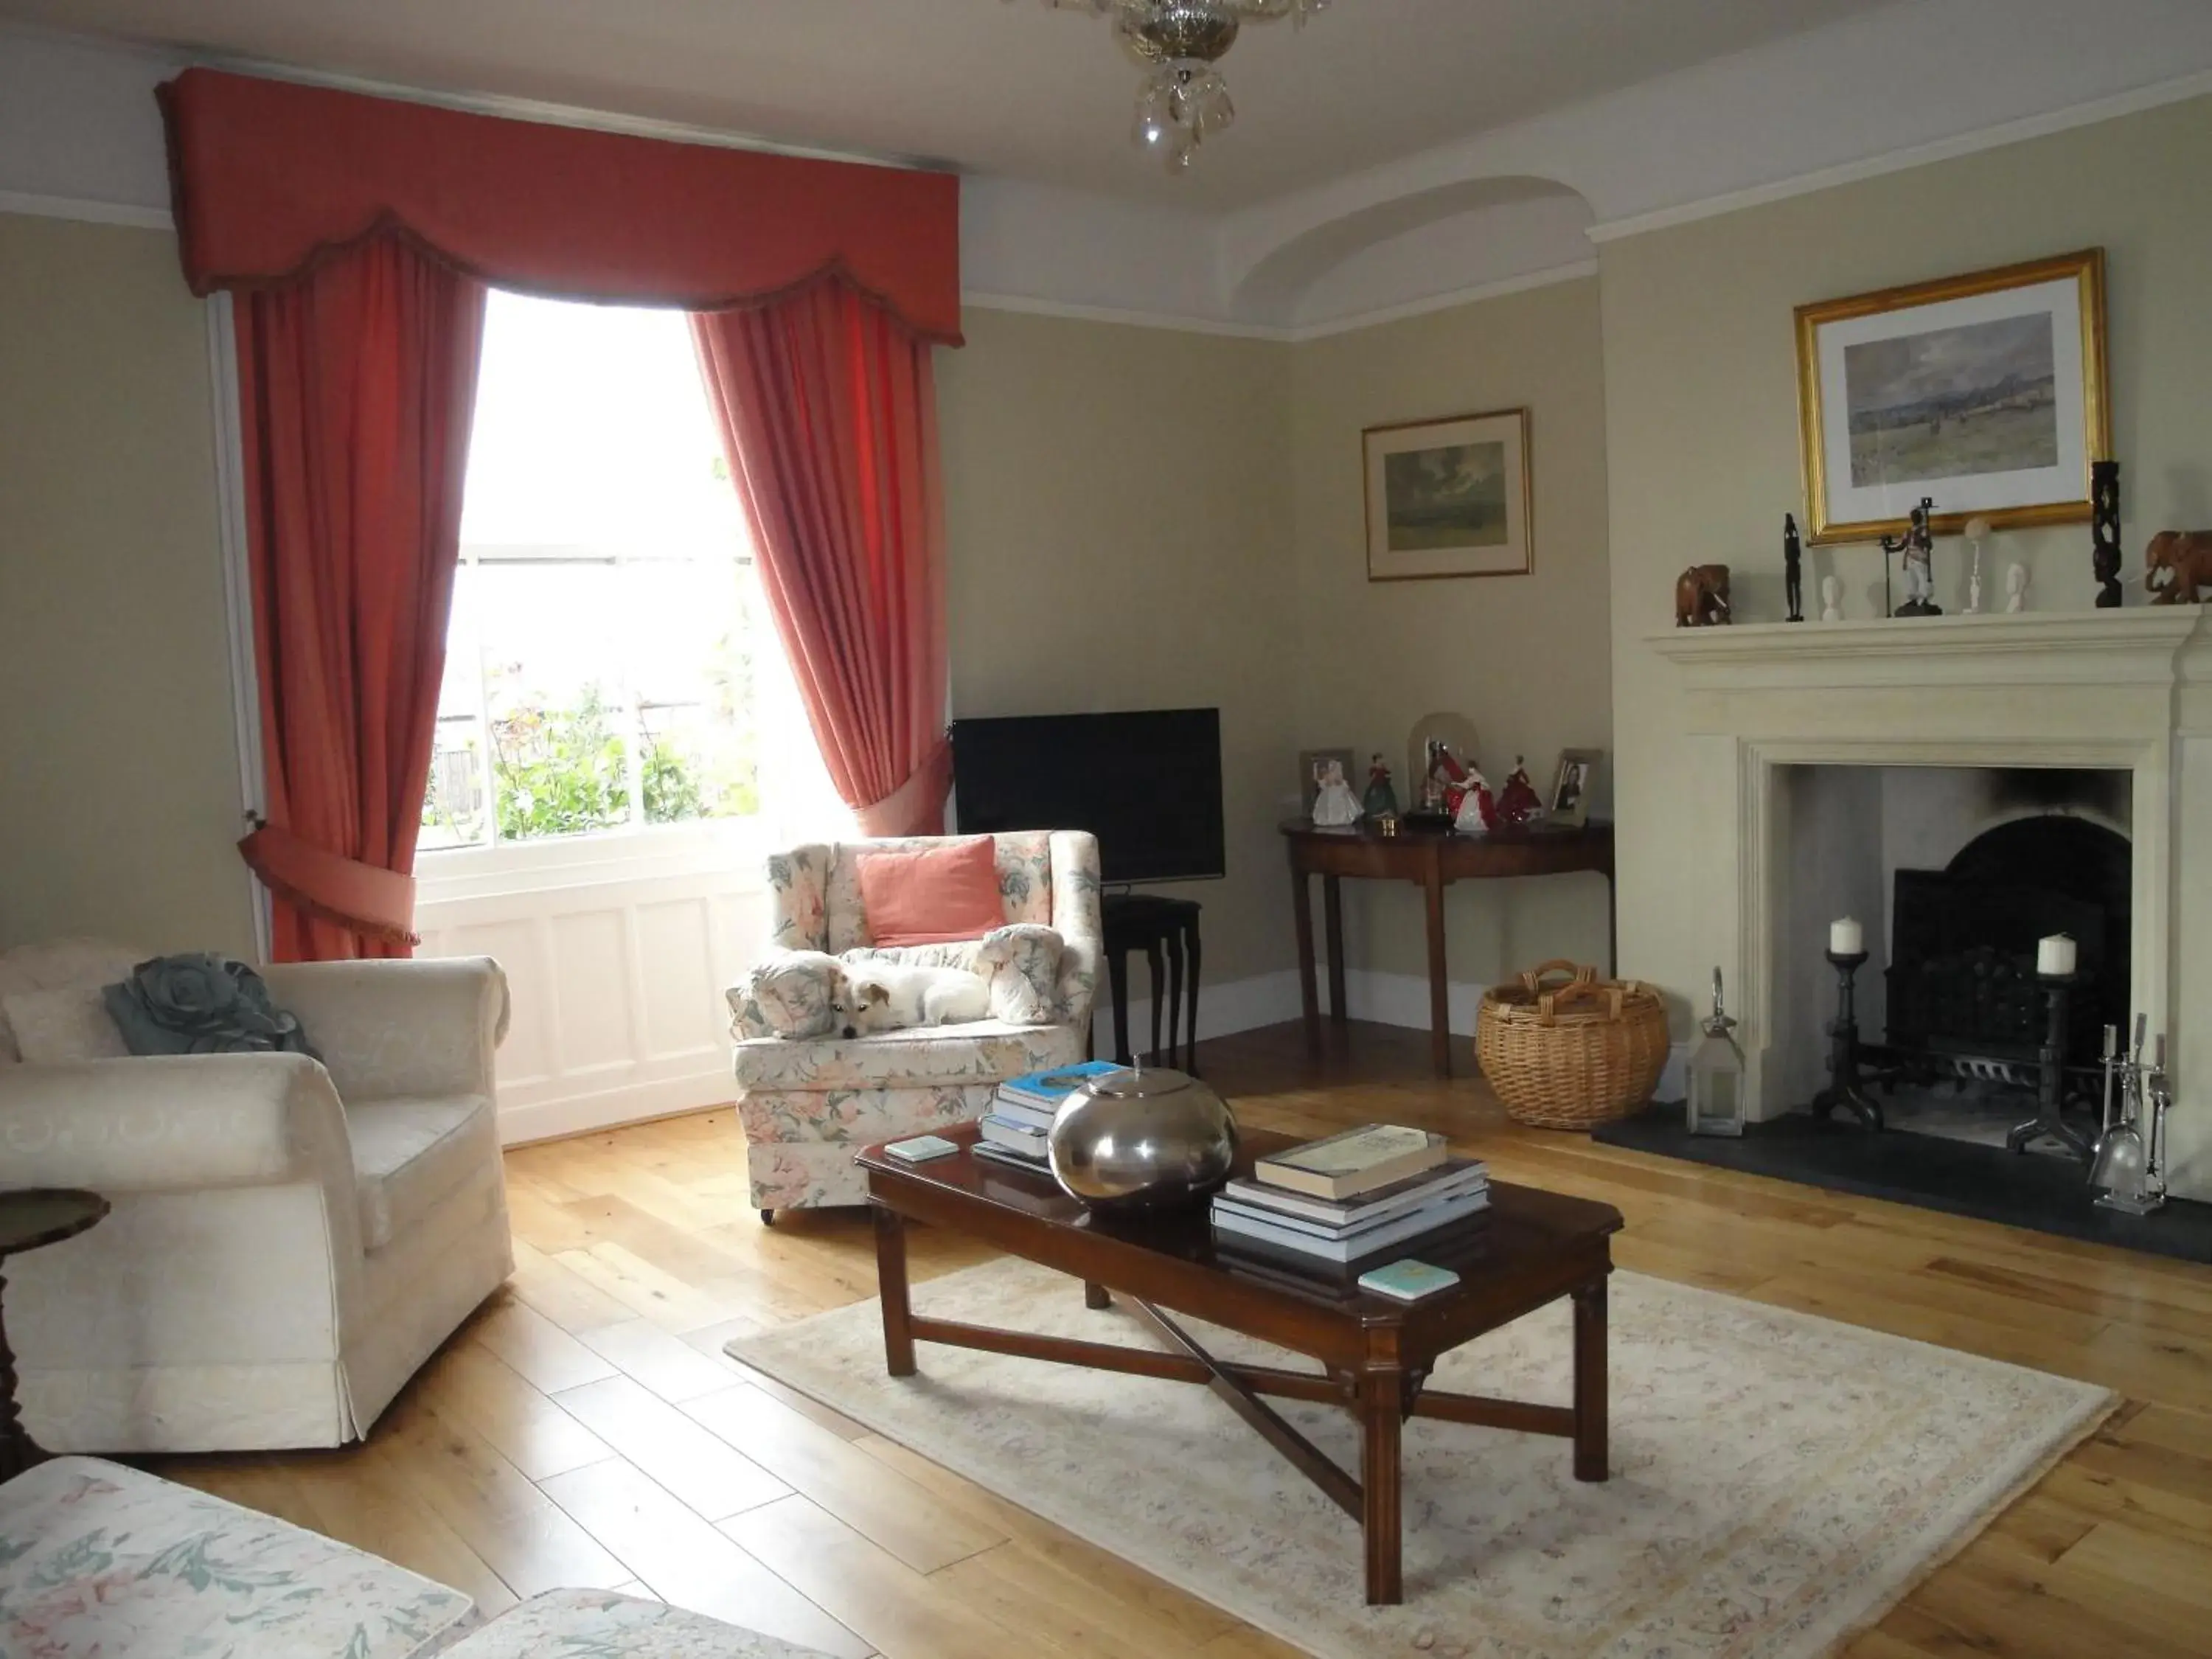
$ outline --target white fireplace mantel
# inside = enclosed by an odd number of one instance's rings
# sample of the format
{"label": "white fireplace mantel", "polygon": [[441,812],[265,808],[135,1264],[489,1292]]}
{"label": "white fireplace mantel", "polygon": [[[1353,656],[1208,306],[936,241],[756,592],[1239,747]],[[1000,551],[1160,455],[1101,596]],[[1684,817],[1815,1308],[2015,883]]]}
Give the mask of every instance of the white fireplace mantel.
{"label": "white fireplace mantel", "polygon": [[[1802,1102],[1764,1098],[1765,1078],[1787,1094],[1775,1059],[1776,920],[1784,914],[1788,814],[1782,805],[1782,769],[1810,765],[2104,768],[2130,774],[2135,920],[2130,971],[2136,1000],[2156,1029],[2172,1032],[2182,1098],[2212,1104],[2212,639],[2199,606],[2140,606],[2112,610],[1678,629],[1647,636],[1646,644],[1680,669],[1687,783],[1733,795],[1734,811],[1712,813],[1701,860],[1723,881],[1713,892],[1717,948],[1731,951],[1754,1112],[1769,1117]],[[2174,1117],[2175,1189],[2212,1197],[2212,1109]]]}
{"label": "white fireplace mantel", "polygon": [[2199,629],[2203,610],[2194,606],[2143,606],[2128,609],[1675,629],[1646,637],[1655,651],[1680,665],[1687,689],[1704,691],[2037,685],[2172,686],[2180,678],[2182,652]]}

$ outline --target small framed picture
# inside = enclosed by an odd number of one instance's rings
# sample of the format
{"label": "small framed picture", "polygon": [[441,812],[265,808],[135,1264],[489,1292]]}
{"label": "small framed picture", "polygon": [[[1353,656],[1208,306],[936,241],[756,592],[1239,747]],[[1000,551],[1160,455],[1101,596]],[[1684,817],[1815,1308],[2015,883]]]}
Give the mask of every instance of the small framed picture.
{"label": "small framed picture", "polygon": [[1334,767],[1334,780],[1349,783],[1353,779],[1356,763],[1353,751],[1347,749],[1328,749],[1301,751],[1298,761],[1301,787],[1301,813],[1310,819],[1319,791],[1331,777],[1330,768]]}
{"label": "small framed picture", "polygon": [[1369,579],[1372,581],[1528,574],[1532,567],[1533,537],[1529,463],[1529,413],[1526,408],[1369,428],[1364,435]]}
{"label": "small framed picture", "polygon": [[1547,817],[1553,823],[1580,828],[1586,824],[1598,769],[1605,757],[1602,750],[1572,749],[1561,751],[1548,804]]}

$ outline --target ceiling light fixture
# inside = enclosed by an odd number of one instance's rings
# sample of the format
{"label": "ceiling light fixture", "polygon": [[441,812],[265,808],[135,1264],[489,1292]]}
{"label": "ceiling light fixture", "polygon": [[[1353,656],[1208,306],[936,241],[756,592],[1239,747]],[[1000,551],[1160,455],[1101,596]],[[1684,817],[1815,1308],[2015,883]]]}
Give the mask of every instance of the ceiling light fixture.
{"label": "ceiling light fixture", "polygon": [[1215,65],[1236,42],[1243,23],[1273,21],[1288,16],[1302,26],[1308,15],[1323,10],[1330,0],[1046,0],[1046,4],[1112,18],[1115,38],[1146,71],[1138,96],[1134,140],[1140,150],[1161,157],[1171,173],[1187,170],[1200,142],[1229,128],[1236,116],[1224,79]]}

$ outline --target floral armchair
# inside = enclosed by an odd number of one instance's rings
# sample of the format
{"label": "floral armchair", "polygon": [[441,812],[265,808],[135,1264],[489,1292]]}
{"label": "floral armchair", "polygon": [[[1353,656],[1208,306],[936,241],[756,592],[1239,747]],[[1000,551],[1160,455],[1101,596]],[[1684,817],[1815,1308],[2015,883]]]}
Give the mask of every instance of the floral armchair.
{"label": "floral armchair", "polygon": [[[1063,951],[1052,1024],[1021,1026],[998,1020],[882,1032],[851,1040],[742,1036],[733,1049],[739,1115],[748,1139],[751,1200],[767,1218],[781,1209],[857,1204],[866,1200],[865,1178],[852,1160],[861,1146],[973,1121],[987,1111],[998,1084],[1015,1076],[1081,1060],[1087,1048],[1102,936],[1098,853],[1095,838],[1084,831],[1034,831],[993,836],[1006,923],[1048,925],[1062,937]],[[770,943],[778,951],[819,951],[838,955],[872,948],[858,877],[858,858],[867,852],[926,848],[932,838],[807,845],[771,856],[767,869],[774,911]]]}

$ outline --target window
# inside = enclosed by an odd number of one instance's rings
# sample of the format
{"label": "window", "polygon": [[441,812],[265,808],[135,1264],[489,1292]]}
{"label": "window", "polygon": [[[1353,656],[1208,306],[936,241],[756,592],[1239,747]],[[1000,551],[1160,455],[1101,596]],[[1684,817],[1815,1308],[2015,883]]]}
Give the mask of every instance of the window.
{"label": "window", "polygon": [[[495,293],[489,298],[465,496],[461,550],[421,845],[426,851],[646,832],[688,822],[751,819],[762,811],[764,730],[790,731],[787,672],[758,592],[747,532],[682,313],[549,301]],[[763,720],[764,702],[783,718]]]}

